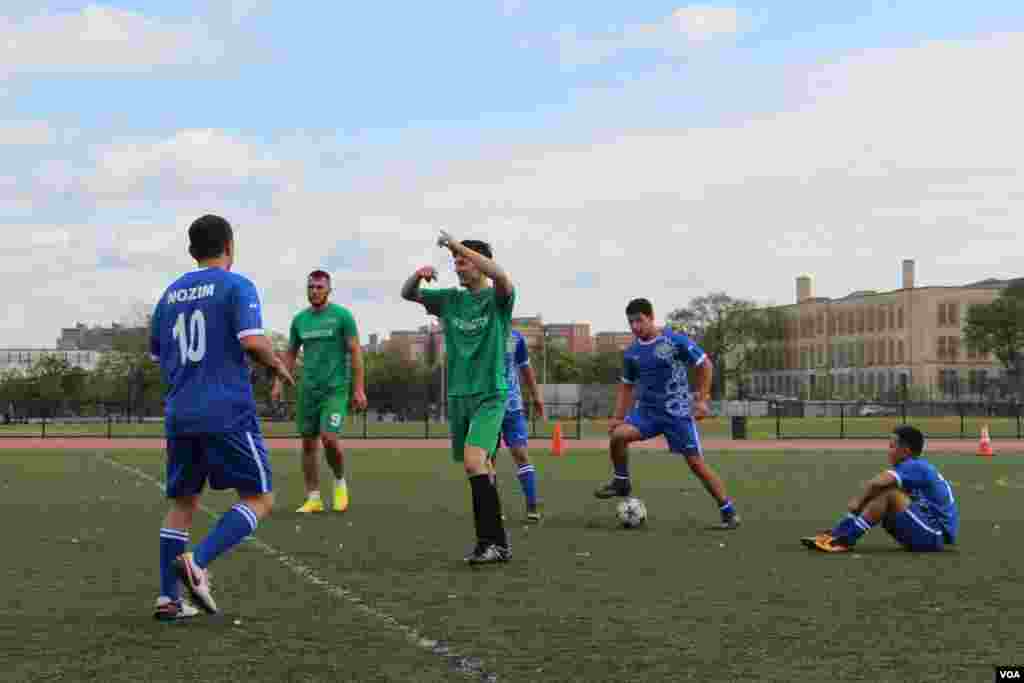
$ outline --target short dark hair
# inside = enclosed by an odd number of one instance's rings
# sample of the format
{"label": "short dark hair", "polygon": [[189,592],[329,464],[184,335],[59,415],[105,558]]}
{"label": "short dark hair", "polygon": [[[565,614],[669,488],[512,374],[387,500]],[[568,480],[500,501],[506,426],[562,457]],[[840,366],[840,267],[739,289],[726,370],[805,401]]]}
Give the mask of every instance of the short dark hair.
{"label": "short dark hair", "polygon": [[233,233],[230,223],[222,217],[208,214],[196,219],[191,225],[188,232],[190,241],[189,252],[197,261],[222,256],[226,251],[227,245],[233,241]]}
{"label": "short dark hair", "polygon": [[493,258],[493,255],[491,247],[487,242],[479,240],[469,239],[471,240],[463,240],[462,245],[469,249],[485,256],[488,258]]}
{"label": "short dark hair", "polygon": [[331,278],[330,274],[324,270],[318,269],[313,271],[309,274],[307,279],[324,279],[330,282]]}
{"label": "short dark hair", "polygon": [[653,317],[653,305],[647,298],[635,298],[629,302],[625,310],[627,316],[638,314],[642,314],[648,317]]}
{"label": "short dark hair", "polygon": [[920,455],[924,447],[924,436],[922,432],[913,426],[907,425],[902,425],[894,428],[893,433],[896,437],[899,446],[908,448],[914,456]]}

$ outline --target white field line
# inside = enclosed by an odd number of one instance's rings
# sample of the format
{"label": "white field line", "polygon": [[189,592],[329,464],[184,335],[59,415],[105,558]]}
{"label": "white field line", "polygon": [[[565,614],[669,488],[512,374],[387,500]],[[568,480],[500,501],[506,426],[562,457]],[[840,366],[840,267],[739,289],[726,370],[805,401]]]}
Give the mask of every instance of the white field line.
{"label": "white field line", "polygon": [[[457,673],[489,683],[498,681],[497,675],[486,670],[481,659],[460,654],[442,641],[429,638],[412,626],[402,623],[392,616],[367,604],[361,597],[349,589],[332,583],[318,575],[315,570],[254,536],[249,536],[247,540],[248,545],[257,547],[292,573],[307,583],[322,589],[329,595],[349,605],[362,614],[399,632],[413,645],[423,651],[444,659]],[[100,451],[96,458],[112,467],[154,484],[162,493],[166,490],[163,482],[140,469],[120,462]],[[200,509],[214,519],[218,518],[218,513],[200,504]]]}

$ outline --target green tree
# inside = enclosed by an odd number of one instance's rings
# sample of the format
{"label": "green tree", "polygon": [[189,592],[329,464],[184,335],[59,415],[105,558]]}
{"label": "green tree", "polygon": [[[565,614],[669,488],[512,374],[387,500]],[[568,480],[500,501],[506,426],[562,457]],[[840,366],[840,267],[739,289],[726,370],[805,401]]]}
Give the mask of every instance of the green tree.
{"label": "green tree", "polygon": [[1010,284],[995,300],[988,304],[977,304],[969,306],[963,333],[967,346],[981,352],[993,354],[1006,369],[1013,390],[1020,398],[1022,387],[1022,371],[1024,371],[1024,356],[1021,351],[1024,347],[1024,279],[1019,279]]}
{"label": "green tree", "polygon": [[783,338],[784,324],[781,312],[773,308],[761,308],[752,300],[734,298],[723,292],[719,291],[692,299],[687,306],[673,310],[666,319],[670,326],[684,332],[698,343],[710,356],[715,367],[712,395],[715,400],[725,397],[729,381],[739,384],[754,367],[759,356]]}
{"label": "green tree", "polygon": [[618,384],[621,379],[623,363],[623,354],[619,351],[606,351],[604,352],[596,352],[582,357],[579,362],[581,369],[582,378],[581,383],[586,384]]}

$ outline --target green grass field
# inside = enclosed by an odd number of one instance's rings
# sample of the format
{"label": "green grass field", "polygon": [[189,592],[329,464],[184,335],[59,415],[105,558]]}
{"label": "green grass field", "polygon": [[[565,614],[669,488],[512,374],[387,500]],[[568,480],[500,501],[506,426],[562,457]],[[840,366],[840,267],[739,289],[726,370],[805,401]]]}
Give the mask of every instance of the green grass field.
{"label": "green grass field", "polygon": [[[748,417],[748,439],[801,438],[839,438],[841,434],[847,438],[885,438],[902,419],[898,417],[848,417],[841,420],[837,417],[784,418],[778,423],[775,417]],[[988,425],[993,438],[1019,438],[1016,418],[992,418],[966,417],[961,425],[960,417],[913,417],[907,419],[933,438],[959,438],[962,431],[964,438],[977,439],[983,425]],[[393,423],[389,422],[369,422],[364,426],[362,418],[349,416],[343,436],[350,438],[432,438],[447,439],[449,435],[448,423],[442,421]],[[45,424],[45,435],[49,437],[72,436],[104,436],[123,437],[163,437],[163,426],[161,422],[105,424],[68,421],[56,421]],[[567,419],[561,422],[564,437],[601,438],[607,436],[607,421],[598,419],[575,420]],[[703,438],[730,438],[732,433],[729,418],[707,418],[699,424]],[[42,436],[43,426],[39,423],[0,425],[0,437],[24,436],[31,437]],[[294,421],[262,421],[264,435],[272,437],[297,437]],[[539,420],[530,423],[532,437],[550,437],[556,422]]]}
{"label": "green grass field", "polygon": [[[957,491],[963,517],[960,546],[939,555],[903,553],[880,529],[870,533],[852,556],[808,554],[796,538],[832,524],[859,483],[883,467],[880,453],[734,453],[709,455],[739,504],[746,525],[729,534],[705,529],[716,517],[715,507],[679,459],[637,452],[633,466],[637,492],[651,511],[648,525],[636,531],[616,528],[612,502],[592,499],[591,489],[608,475],[606,453],[574,450],[566,458],[536,457],[546,522],[535,529],[522,527],[522,498],[507,459],[500,462],[501,486],[515,553],[511,564],[472,569],[460,562],[472,539],[468,486],[444,451],[352,450],[348,456],[353,508],[343,515],[298,516],[301,482],[296,454],[278,451],[272,455],[279,510],[259,527],[257,537],[213,565],[214,587],[224,614],[170,625],[153,622],[150,611],[157,587],[157,532],[166,504],[153,480],[163,473],[160,451],[0,451],[0,482],[6,546],[0,633],[3,680],[431,681],[452,680],[543,681],[991,681],[993,664],[1018,662],[1023,595],[1022,560],[1024,458],[934,457]],[[422,638],[441,641],[454,653],[480,661],[486,674],[459,672],[455,656],[444,657],[407,639],[413,629]],[[234,503],[233,495],[206,495],[206,505],[218,514]],[[192,539],[205,534],[213,518],[199,515]]]}

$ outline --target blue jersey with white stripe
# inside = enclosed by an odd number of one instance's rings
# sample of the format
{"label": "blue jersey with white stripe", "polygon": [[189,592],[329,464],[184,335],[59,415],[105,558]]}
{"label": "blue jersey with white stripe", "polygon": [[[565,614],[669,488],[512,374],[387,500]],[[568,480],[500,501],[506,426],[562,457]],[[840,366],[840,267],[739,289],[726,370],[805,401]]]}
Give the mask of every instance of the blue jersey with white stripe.
{"label": "blue jersey with white stripe", "polygon": [[945,532],[949,543],[955,543],[958,532],[959,522],[958,507],[951,486],[931,463],[920,457],[908,457],[902,461],[889,471],[896,479],[900,488],[907,493],[915,505],[927,518],[920,521],[929,526],[937,526],[935,530]]}
{"label": "blue jersey with white stripe", "polygon": [[163,378],[169,388],[166,396],[165,423],[167,437],[195,434],[216,434],[243,431],[258,431],[255,401],[251,384],[249,363],[240,341],[245,336],[263,334],[260,302],[255,286],[246,277],[218,268],[208,268],[185,274],[168,287],[155,308],[150,329],[150,352],[159,361]]}
{"label": "blue jersey with white stripe", "polygon": [[687,368],[703,363],[706,358],[705,352],[686,335],[666,328],[661,334],[648,341],[637,339],[625,350],[622,382],[636,386],[634,397],[640,406],[660,409],[675,417],[687,417],[691,416]]}
{"label": "blue jersey with white stripe", "polygon": [[506,344],[505,362],[506,378],[508,388],[506,412],[520,411],[524,410],[524,403],[522,395],[520,377],[520,369],[529,366],[529,357],[525,339],[521,333],[512,329]]}

